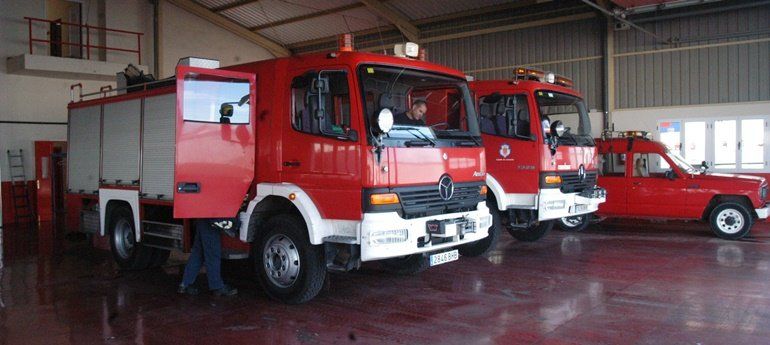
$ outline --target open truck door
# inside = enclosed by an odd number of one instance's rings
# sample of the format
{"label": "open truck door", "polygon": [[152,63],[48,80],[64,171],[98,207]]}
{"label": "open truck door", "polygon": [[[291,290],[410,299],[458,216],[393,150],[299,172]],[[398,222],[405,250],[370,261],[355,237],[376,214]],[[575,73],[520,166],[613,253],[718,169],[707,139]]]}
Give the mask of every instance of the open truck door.
{"label": "open truck door", "polygon": [[214,69],[179,66],[176,72],[177,100],[176,107],[176,151],[174,181],[174,218],[214,218],[235,217],[254,177],[255,171],[255,129],[256,87],[254,74]]}

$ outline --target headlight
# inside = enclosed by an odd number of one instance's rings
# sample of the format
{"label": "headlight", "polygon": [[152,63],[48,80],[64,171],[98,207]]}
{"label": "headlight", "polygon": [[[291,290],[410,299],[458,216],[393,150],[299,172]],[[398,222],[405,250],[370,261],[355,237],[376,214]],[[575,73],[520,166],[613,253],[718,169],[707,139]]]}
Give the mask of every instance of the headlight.
{"label": "headlight", "polygon": [[408,239],[408,229],[396,229],[394,230],[386,230],[372,231],[370,234],[370,243],[375,244],[390,244],[404,242]]}

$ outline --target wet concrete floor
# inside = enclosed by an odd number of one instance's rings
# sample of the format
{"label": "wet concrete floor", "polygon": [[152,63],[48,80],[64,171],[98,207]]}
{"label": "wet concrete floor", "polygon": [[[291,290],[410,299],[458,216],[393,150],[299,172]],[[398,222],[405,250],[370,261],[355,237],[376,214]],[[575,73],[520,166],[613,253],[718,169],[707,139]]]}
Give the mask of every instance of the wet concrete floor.
{"label": "wet concrete floor", "polygon": [[181,296],[174,293],[185,261],[177,254],[162,268],[139,272],[119,272],[108,253],[88,247],[82,239],[52,236],[44,223],[37,236],[15,228],[5,228],[5,265],[1,279],[0,344],[175,344],[301,343],[502,344],[770,344],[770,223],[756,224],[751,237],[738,242],[715,239],[706,225],[694,223],[609,222],[576,234],[554,230],[538,243],[517,242],[504,233],[496,250],[485,257],[467,258],[433,268],[417,276],[397,276],[383,271],[375,264],[367,264],[361,271],[331,275],[329,283],[317,298],[306,305],[290,306],[269,300],[251,277],[246,261],[225,262],[224,279],[242,291],[236,297]]}

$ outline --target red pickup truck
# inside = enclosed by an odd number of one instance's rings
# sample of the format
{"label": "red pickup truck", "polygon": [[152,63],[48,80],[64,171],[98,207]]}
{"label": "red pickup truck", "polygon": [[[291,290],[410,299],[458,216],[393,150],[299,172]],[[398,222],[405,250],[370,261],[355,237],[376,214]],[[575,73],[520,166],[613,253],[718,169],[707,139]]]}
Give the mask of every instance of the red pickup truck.
{"label": "red pickup truck", "polygon": [[695,168],[679,155],[666,147],[663,143],[647,139],[645,132],[626,132],[617,137],[607,136],[597,141],[600,163],[599,186],[607,189],[607,201],[599,206],[598,215],[607,217],[686,219],[699,219],[709,222],[714,233],[721,238],[734,240],[747,236],[754,221],[768,218],[767,194],[768,184],[764,178],[755,176],[717,173],[709,172],[705,165]]}

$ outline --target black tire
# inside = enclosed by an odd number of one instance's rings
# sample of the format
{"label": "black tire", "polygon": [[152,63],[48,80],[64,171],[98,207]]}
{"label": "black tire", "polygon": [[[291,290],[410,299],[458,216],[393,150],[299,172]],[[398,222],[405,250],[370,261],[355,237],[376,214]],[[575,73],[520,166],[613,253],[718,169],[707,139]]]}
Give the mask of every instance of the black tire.
{"label": "black tire", "polygon": [[492,249],[495,248],[497,244],[502,223],[501,222],[499,211],[496,202],[493,197],[487,200],[487,205],[493,218],[492,225],[488,230],[488,236],[481,240],[463,245],[458,247],[459,253],[464,256],[474,257],[484,255]]}
{"label": "black tire", "polygon": [[576,216],[568,217],[561,218],[556,221],[560,229],[564,231],[577,232],[585,230],[590,224],[592,218],[592,214],[588,213],[590,214],[585,214]]}
{"label": "black tire", "polygon": [[422,254],[414,254],[396,258],[381,260],[380,262],[383,268],[393,273],[401,275],[415,275],[424,271],[430,267],[430,264],[428,255]]}
{"label": "black tire", "polygon": [[737,202],[723,202],[715,207],[712,211],[709,217],[709,221],[713,232],[720,238],[731,240],[737,240],[746,236],[749,232],[753,224],[753,220],[752,215],[746,206]]}
{"label": "black tire", "polygon": [[112,209],[108,216],[108,225],[109,235],[112,254],[114,259],[120,268],[126,270],[141,270],[149,267],[153,258],[153,248],[146,247],[139,243],[135,243],[135,227],[132,213],[130,209],[126,207],[121,206]]}
{"label": "black tire", "polygon": [[526,229],[521,229],[508,227],[507,229],[511,236],[520,241],[529,242],[533,242],[538,240],[545,236],[553,227],[555,220],[548,220],[546,221],[541,221],[536,225]]}
{"label": "black tire", "polygon": [[[326,277],[326,272],[323,247],[319,245],[312,245],[309,241],[305,223],[296,216],[285,214],[272,217],[266,222],[259,238],[252,246],[252,257],[254,261],[255,272],[262,287],[270,297],[288,304],[298,304],[306,302],[312,299],[322,290]],[[268,271],[272,272],[276,275],[270,275]],[[268,241],[272,244],[268,248]]]}

